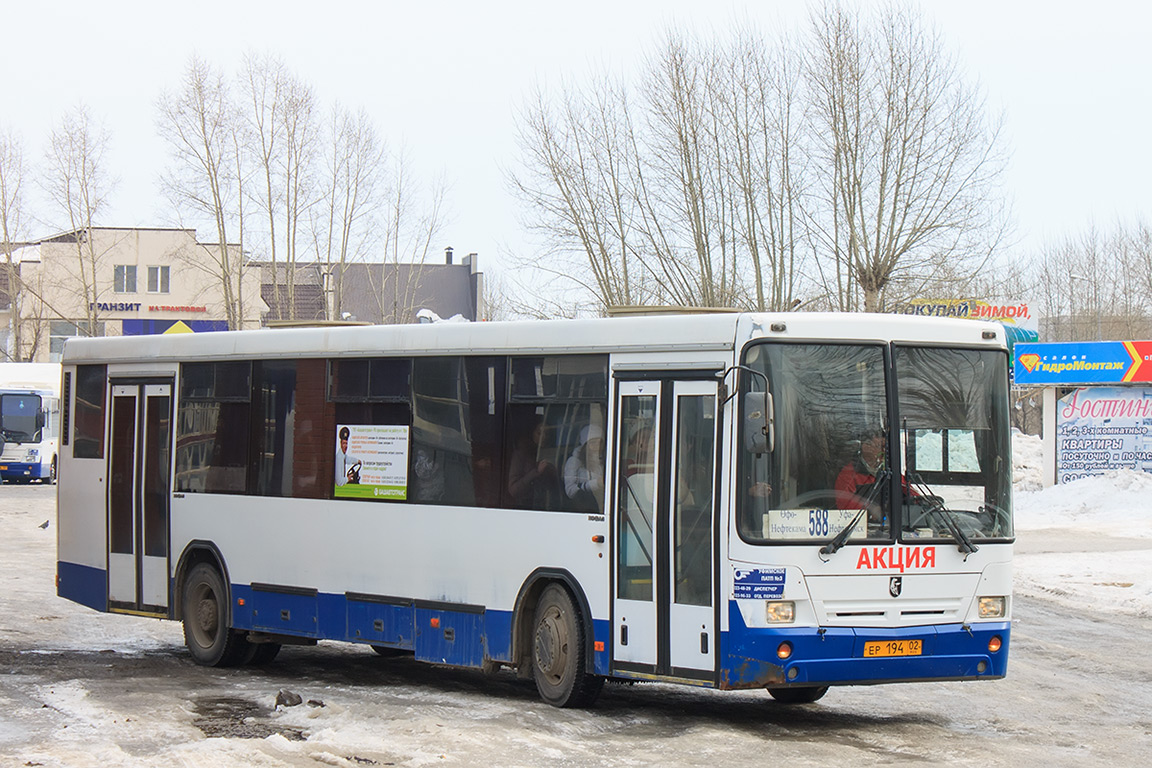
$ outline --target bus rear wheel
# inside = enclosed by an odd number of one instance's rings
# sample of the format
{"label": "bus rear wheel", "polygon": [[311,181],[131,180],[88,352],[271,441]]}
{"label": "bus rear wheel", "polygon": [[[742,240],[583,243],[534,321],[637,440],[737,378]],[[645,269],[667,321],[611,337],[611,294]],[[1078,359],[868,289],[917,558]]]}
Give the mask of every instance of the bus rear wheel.
{"label": "bus rear wheel", "polygon": [[768,688],[769,694],[777,701],[783,704],[801,704],[812,703],[823,697],[829,691],[827,686],[815,687],[775,688]]}
{"label": "bus rear wheel", "polygon": [[216,568],[206,563],[199,563],[192,568],[185,579],[182,603],[182,620],[186,646],[195,662],[203,666],[224,667],[243,663],[249,659],[253,650],[243,634],[235,632],[228,626],[227,593],[223,579]]}
{"label": "bus rear wheel", "polygon": [[557,584],[551,584],[542,593],[537,603],[532,653],[533,675],[541,698],[549,704],[558,707],[584,707],[593,703],[603,686],[603,678],[586,673],[586,636],[582,618],[567,591]]}

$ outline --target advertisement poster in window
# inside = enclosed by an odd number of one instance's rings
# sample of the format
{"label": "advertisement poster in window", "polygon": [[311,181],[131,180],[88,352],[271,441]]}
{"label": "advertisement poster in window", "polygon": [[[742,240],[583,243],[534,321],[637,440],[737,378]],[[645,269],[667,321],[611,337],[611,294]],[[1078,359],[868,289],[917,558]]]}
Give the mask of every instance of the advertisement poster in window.
{"label": "advertisement poster in window", "polygon": [[405,500],[407,496],[407,483],[409,436],[409,426],[361,425],[337,425],[335,456],[335,497],[342,498],[389,500]]}

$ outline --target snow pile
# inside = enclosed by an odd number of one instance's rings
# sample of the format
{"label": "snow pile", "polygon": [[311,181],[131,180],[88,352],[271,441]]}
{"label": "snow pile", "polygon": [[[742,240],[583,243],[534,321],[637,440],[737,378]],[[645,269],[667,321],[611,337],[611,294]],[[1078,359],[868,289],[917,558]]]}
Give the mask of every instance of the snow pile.
{"label": "snow pile", "polygon": [[1050,528],[1065,528],[1081,530],[1087,534],[1101,534],[1119,537],[1152,538],[1152,511],[1148,502],[1152,497],[1152,474],[1128,470],[1120,470],[1037,491],[1016,492],[1016,527],[1018,532]]}
{"label": "snow pile", "polygon": [[1096,610],[1109,610],[1152,617],[1152,481],[1152,474],[1127,470],[1114,471],[1041,490],[1041,439],[1017,433],[1013,441],[1014,469],[1014,507],[1016,532],[1016,594],[1062,599]]}
{"label": "snow pile", "polygon": [[1042,489],[1042,443],[1041,438],[1024,434],[1014,429],[1012,434],[1013,476],[1014,491],[1018,494],[1023,491],[1038,491]]}

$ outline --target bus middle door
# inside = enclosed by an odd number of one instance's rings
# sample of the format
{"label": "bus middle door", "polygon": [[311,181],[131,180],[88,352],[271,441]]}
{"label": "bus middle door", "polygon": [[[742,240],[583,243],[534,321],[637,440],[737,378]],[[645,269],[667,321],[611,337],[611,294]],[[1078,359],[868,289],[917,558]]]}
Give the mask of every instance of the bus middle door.
{"label": "bus middle door", "polygon": [[631,675],[710,680],[715,674],[716,642],[714,603],[714,525],[717,410],[717,381],[711,378],[696,380],[658,380],[618,382],[615,485],[613,636],[613,665],[615,670]]}

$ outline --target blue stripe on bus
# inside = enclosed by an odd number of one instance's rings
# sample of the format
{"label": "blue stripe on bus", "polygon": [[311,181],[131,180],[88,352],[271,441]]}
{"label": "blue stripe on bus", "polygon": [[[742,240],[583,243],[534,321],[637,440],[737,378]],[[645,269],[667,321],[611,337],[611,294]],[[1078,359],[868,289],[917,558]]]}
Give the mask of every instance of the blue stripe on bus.
{"label": "blue stripe on bus", "polygon": [[57,567],[57,592],[58,596],[100,611],[107,611],[108,606],[107,601],[108,588],[107,583],[107,574],[105,570],[58,560]]}
{"label": "blue stripe on bus", "polygon": [[5,480],[32,479],[42,479],[50,476],[50,468],[44,468],[41,463],[5,462],[3,469],[0,469],[0,476]]}
{"label": "blue stripe on bus", "polygon": [[[1006,672],[1011,625],[1007,622],[983,623],[970,625],[954,624],[891,628],[804,627],[800,628],[748,628],[735,601],[729,601],[729,630],[722,638],[722,688],[750,688],[784,684],[817,684],[987,678],[1003,677]],[[918,639],[923,641],[922,654],[917,656],[863,658],[864,642]],[[786,640],[792,645],[792,653],[786,661],[777,657],[778,646]],[[995,654],[988,651],[988,643],[995,635],[1001,639],[1001,647]]]}
{"label": "blue stripe on bus", "polygon": [[[479,667],[485,658],[512,664],[513,611],[483,609],[473,606],[457,611],[451,603],[439,603],[427,608],[411,600],[385,600],[271,587],[253,589],[251,585],[232,584],[232,625],[237,629],[379,645],[414,651],[418,659],[458,666]],[[107,572],[101,569],[60,561],[57,566],[59,596],[102,612],[107,612]],[[594,655],[594,671],[598,674],[610,673],[609,620],[593,620],[592,641],[602,643]]]}
{"label": "blue stripe on bus", "polygon": [[[729,601],[729,630],[720,636],[721,688],[750,688],[784,684],[800,685],[1003,677],[1006,672],[1010,635],[1009,622],[893,628],[748,628],[735,601]],[[251,585],[233,585],[233,626],[239,629],[381,645],[413,651],[417,659],[450,665],[477,667],[487,658],[511,664],[513,612],[462,606],[457,611],[448,603],[419,606],[412,601],[380,601],[299,590],[252,589]],[[107,611],[107,576],[105,570],[58,561],[58,595],[99,611]],[[863,658],[864,642],[913,639],[924,641],[920,656]],[[593,620],[592,640],[600,645],[594,653],[594,673],[604,675],[611,673],[610,621]],[[777,648],[785,639],[793,646],[790,659],[778,661]],[[988,641],[999,635],[1002,645],[997,653],[988,652]]]}
{"label": "blue stripe on bus", "polygon": [[[250,585],[232,584],[232,625],[238,629],[371,644],[413,651],[417,659],[456,666],[479,667],[486,658],[507,663],[512,663],[513,612],[446,603],[424,604],[411,600],[362,598],[331,593],[303,594],[299,590],[253,589]],[[609,659],[607,651],[595,653],[594,669],[601,674],[607,674]],[[593,640],[610,635],[610,624],[607,620],[593,622]]]}

